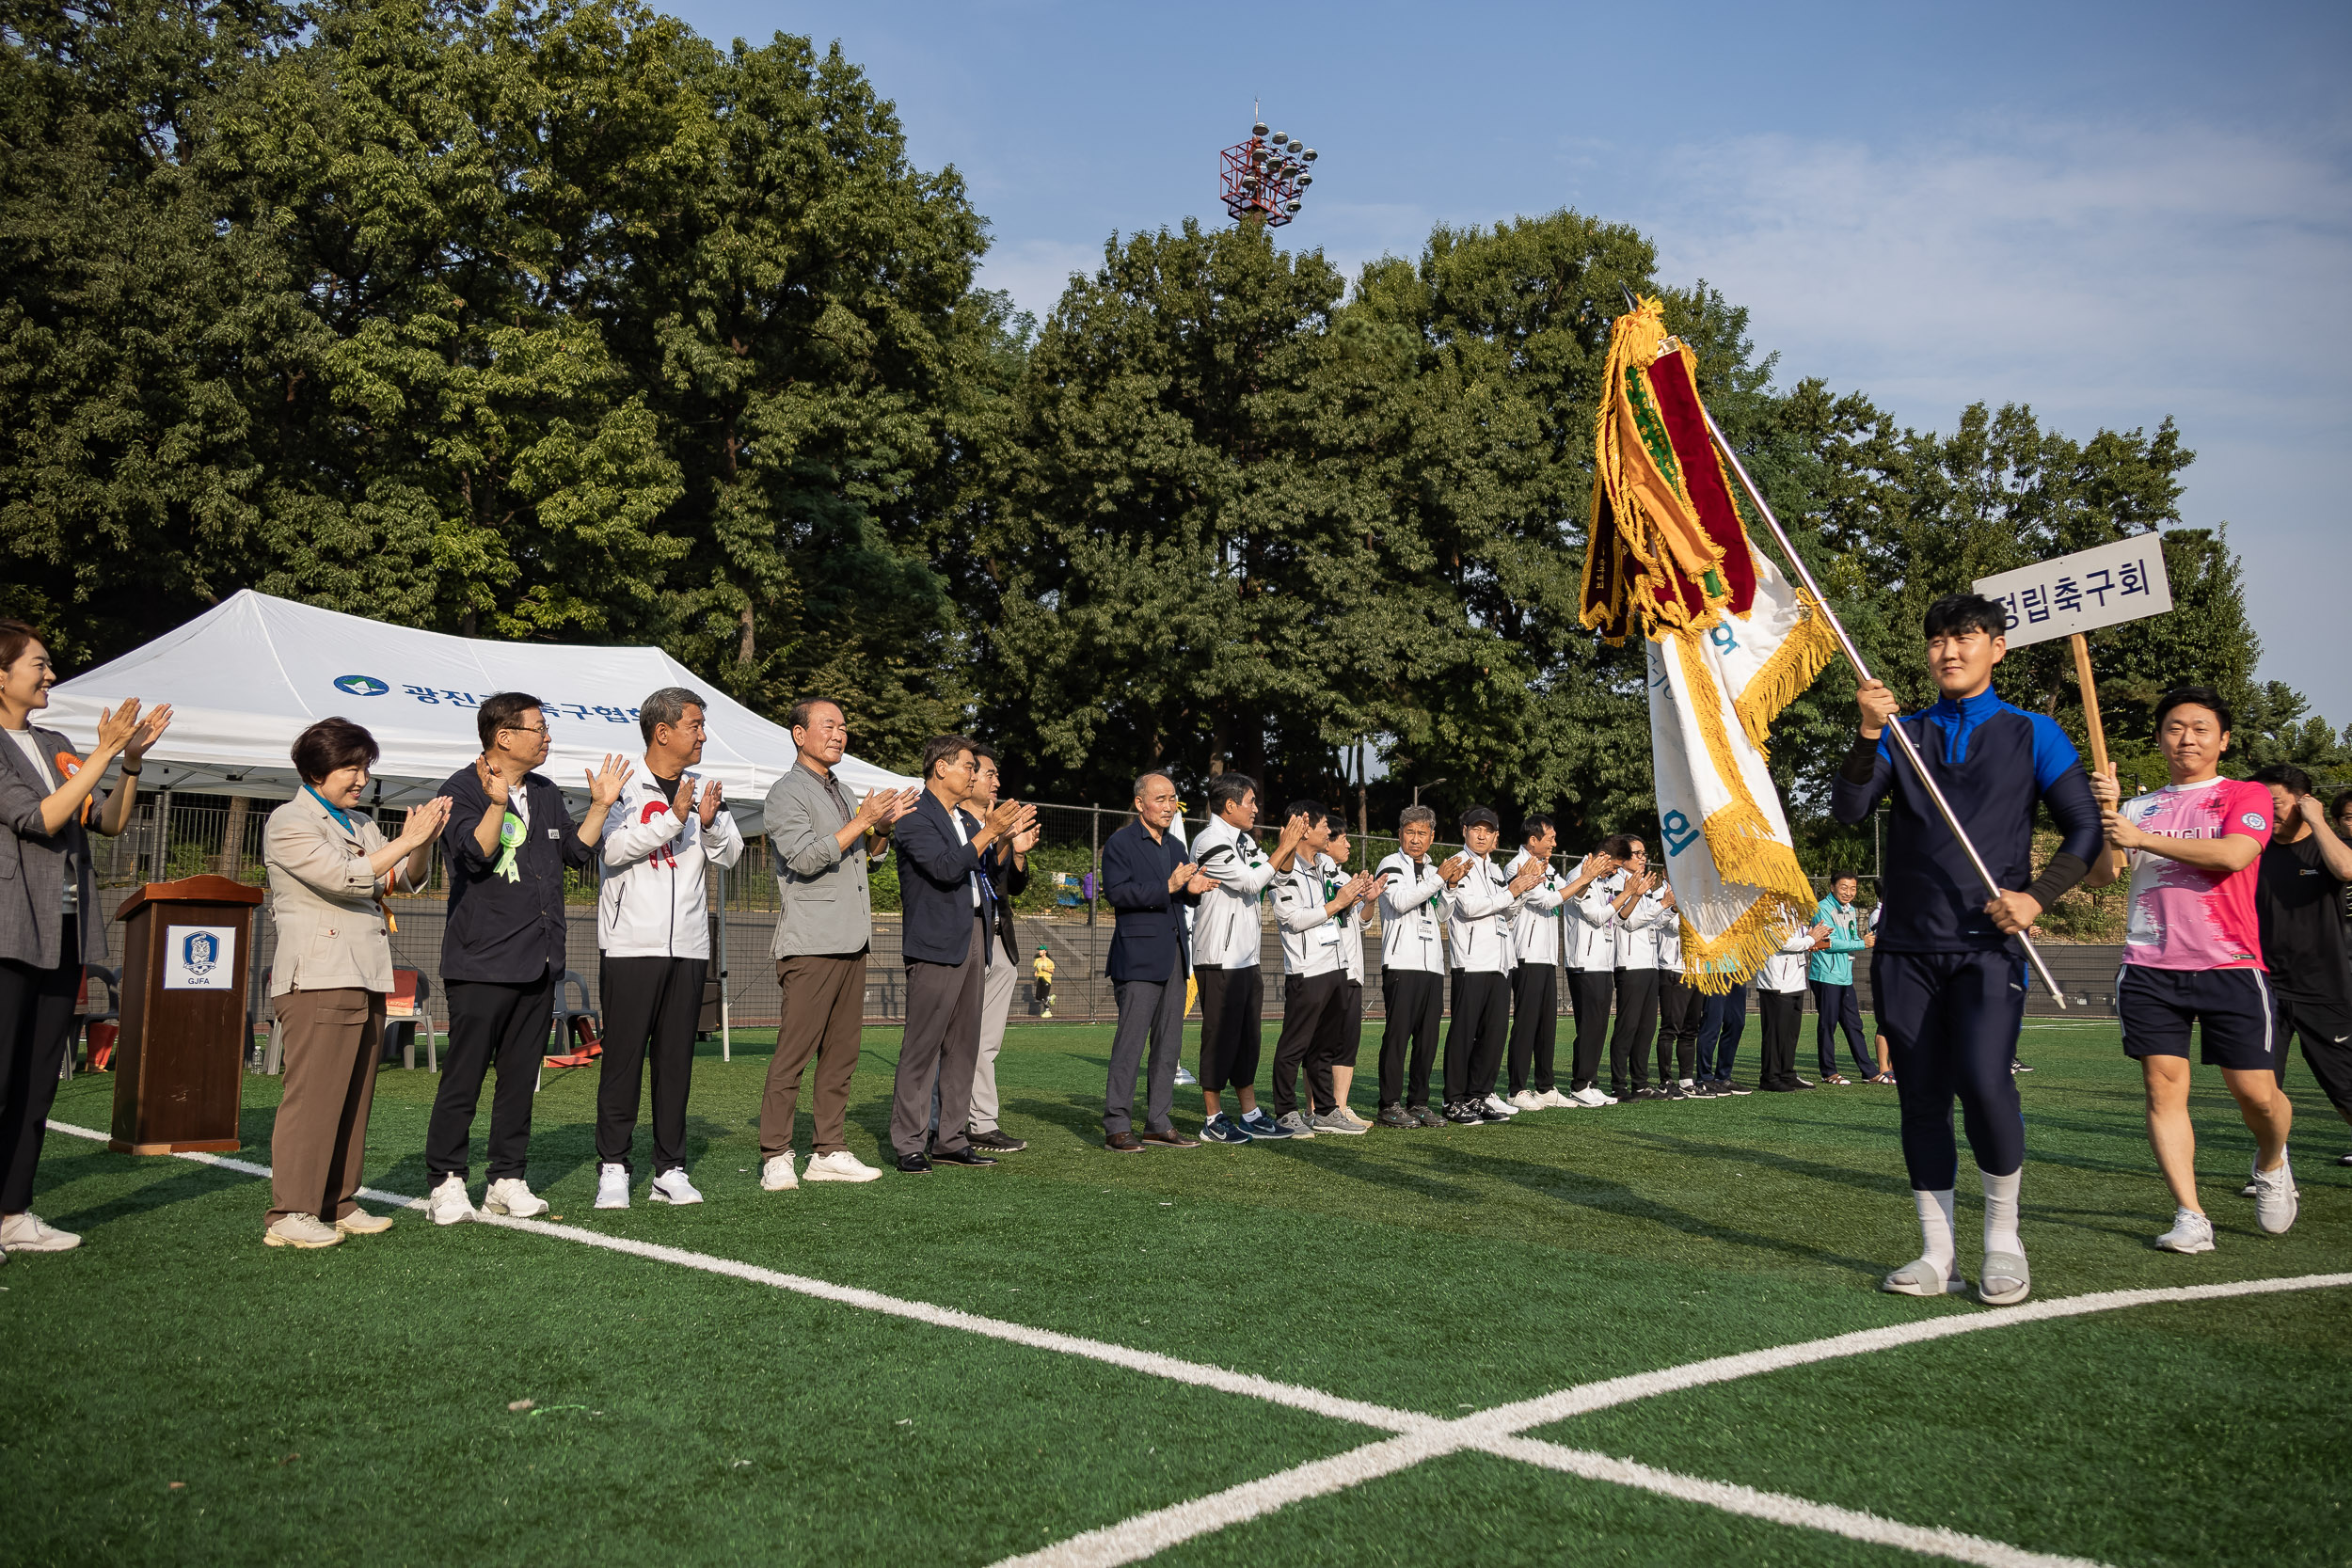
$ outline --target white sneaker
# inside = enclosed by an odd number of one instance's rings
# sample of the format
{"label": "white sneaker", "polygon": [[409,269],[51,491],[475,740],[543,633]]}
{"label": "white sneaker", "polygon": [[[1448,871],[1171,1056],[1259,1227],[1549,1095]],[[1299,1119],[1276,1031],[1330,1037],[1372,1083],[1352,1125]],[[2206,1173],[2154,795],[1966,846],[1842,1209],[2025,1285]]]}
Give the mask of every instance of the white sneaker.
{"label": "white sneaker", "polygon": [[629,1207],[629,1172],[624,1164],[609,1162],[600,1164],[596,1193],[593,1207],[599,1210],[624,1210]]}
{"label": "white sneaker", "polygon": [[1338,1108],[1337,1114],[1361,1132],[1369,1132],[1374,1124],[1356,1115],[1350,1106],[1343,1105]]}
{"label": "white sneaker", "polygon": [[428,1214],[434,1224],[440,1226],[477,1219],[478,1215],[470,1201],[465,1180],[453,1172],[432,1190],[428,1199]]}
{"label": "white sneaker", "polygon": [[0,1219],[0,1247],[9,1252],[43,1253],[63,1251],[78,1247],[82,1241],[80,1234],[65,1231],[47,1225],[35,1215],[26,1212]]}
{"label": "white sneaker", "polygon": [[2155,1238],[2155,1245],[2161,1249],[2185,1254],[2199,1254],[2214,1250],[2214,1233],[2209,1218],[2182,1207],[2177,1209],[2172,1228]]}
{"label": "white sneaker", "polygon": [[763,1190],[771,1192],[797,1189],[800,1180],[795,1172],[794,1156],[790,1151],[764,1160],[761,1170],[760,1184]]}
{"label": "white sneaker", "polygon": [[832,1181],[863,1182],[877,1180],[882,1172],[863,1163],[852,1153],[845,1149],[827,1154],[815,1154],[808,1162],[803,1178],[807,1181]]}
{"label": "white sneaker", "polygon": [[1531,1111],[1545,1108],[1546,1101],[1531,1089],[1523,1089],[1509,1097],[1508,1104],[1520,1111]]}
{"label": "white sneaker", "polygon": [[343,1233],[337,1227],[324,1224],[314,1215],[304,1213],[284,1215],[265,1229],[263,1240],[266,1245],[313,1249],[334,1246],[342,1241]]}
{"label": "white sneaker", "polygon": [[1497,1094],[1490,1093],[1482,1102],[1485,1108],[1497,1114],[1508,1117],[1515,1117],[1520,1108]]}
{"label": "white sneaker", "polygon": [[2272,1235],[2283,1234],[2293,1226],[2299,1211],[2299,1196],[2286,1155],[2282,1152],[2280,1164],[2274,1170],[2254,1172],[2257,1220],[2262,1229]]}
{"label": "white sneaker", "polygon": [[1575,1102],[1555,1087],[1542,1093],[1538,1098],[1539,1104],[1546,1108],[1572,1108]]}
{"label": "white sneaker", "polygon": [[482,1207],[490,1212],[516,1218],[530,1218],[548,1212],[548,1204],[532,1193],[523,1178],[507,1178],[490,1182]]}
{"label": "white sneaker", "polygon": [[649,1201],[681,1206],[701,1204],[704,1196],[692,1185],[684,1167],[674,1167],[655,1177],[649,1190]]}
{"label": "white sneaker", "polygon": [[1597,1108],[1615,1103],[1613,1099],[1598,1090],[1596,1086],[1589,1085],[1574,1092],[1568,1097],[1576,1105],[1585,1108]]}

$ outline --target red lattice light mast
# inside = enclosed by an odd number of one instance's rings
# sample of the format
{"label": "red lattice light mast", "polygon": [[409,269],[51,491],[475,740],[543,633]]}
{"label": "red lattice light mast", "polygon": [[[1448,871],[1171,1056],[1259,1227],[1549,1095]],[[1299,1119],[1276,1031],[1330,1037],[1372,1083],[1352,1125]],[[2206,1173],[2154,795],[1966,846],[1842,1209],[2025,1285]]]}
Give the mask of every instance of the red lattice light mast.
{"label": "red lattice light mast", "polygon": [[1264,122],[1255,123],[1250,138],[1222,151],[1222,196],[1227,212],[1234,220],[1276,227],[1288,224],[1302,208],[1304,192],[1314,179],[1309,167],[1318,157],[1317,151],[1280,133],[1270,134]]}

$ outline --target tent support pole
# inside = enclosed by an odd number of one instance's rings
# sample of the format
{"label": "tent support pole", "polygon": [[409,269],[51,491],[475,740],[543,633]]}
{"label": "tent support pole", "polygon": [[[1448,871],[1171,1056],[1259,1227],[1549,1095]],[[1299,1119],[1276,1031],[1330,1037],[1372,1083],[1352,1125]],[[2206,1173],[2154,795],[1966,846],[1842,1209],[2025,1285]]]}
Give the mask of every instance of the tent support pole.
{"label": "tent support pole", "polygon": [[727,931],[728,924],[727,885],[727,867],[721,866],[718,872],[719,896],[718,943],[719,977],[721,988],[721,1031],[723,1062],[731,1062],[731,1016]]}

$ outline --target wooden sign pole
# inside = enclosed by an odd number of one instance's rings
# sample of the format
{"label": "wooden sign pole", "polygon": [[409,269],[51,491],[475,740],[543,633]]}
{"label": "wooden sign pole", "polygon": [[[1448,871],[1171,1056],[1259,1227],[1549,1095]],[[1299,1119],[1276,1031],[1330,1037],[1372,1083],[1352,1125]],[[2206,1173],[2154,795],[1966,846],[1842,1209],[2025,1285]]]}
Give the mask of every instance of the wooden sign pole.
{"label": "wooden sign pole", "polygon": [[2090,748],[2093,774],[2105,774],[2108,766],[2106,748],[2087,642],[2083,633],[2074,633],[2069,637],[2084,708],[2087,733]]}

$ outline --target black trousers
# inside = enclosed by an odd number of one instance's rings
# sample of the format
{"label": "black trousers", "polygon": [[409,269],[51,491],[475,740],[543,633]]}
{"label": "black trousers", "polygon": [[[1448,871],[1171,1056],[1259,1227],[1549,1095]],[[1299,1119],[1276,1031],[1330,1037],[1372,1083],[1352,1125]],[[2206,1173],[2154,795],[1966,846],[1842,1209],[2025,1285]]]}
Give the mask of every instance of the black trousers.
{"label": "black trousers", "polygon": [[1546,963],[1521,963],[1511,974],[1512,1012],[1508,1051],[1508,1082],[1513,1095],[1532,1086],[1539,1093],[1553,1090],[1557,1010],[1558,965]]}
{"label": "black trousers", "polygon": [[1492,1094],[1507,1041],[1510,999],[1508,974],[1497,972],[1471,972],[1457,968],[1452,971],[1453,992],[1452,1014],[1445,1043],[1444,1069],[1445,1100],[1449,1105]]}
{"label": "black trousers", "polygon": [[0,960],[0,1214],[23,1213],[30,1209],[36,1172],[45,1135],[45,1123],[57,1089],[65,1053],[73,1029],[73,1012],[82,974],[77,919],[70,917],[64,922],[60,963],[45,969],[11,960]]}
{"label": "black trousers", "polygon": [[1659,1019],[1656,1046],[1659,1075],[1662,1085],[1693,1079],[1696,1036],[1702,1013],[1703,997],[1676,972],[1661,970],[1659,991]]}
{"label": "black trousers", "polygon": [[444,980],[450,1022],[440,1080],[429,1123],[426,1150],[429,1180],[437,1185],[447,1175],[468,1176],[469,1135],[484,1079],[494,1060],[498,1069],[487,1149],[489,1180],[525,1176],[534,1093],[551,1023],[553,992],[558,977],[551,970],[535,980],[521,984],[469,980]]}
{"label": "black trousers", "polygon": [[1284,1014],[1276,1048],[1273,1072],[1274,1114],[1278,1118],[1297,1109],[1296,1084],[1301,1067],[1308,1069],[1311,1110],[1332,1106],[1329,1059],[1315,1049],[1320,1042],[1328,1048],[1327,1014],[1340,1005],[1348,979],[1342,970],[1311,976],[1286,975],[1284,992]]}
{"label": "black trousers", "polygon": [[708,959],[659,957],[604,957],[599,963],[603,1034],[598,1089],[596,1143],[599,1161],[629,1167],[645,1061],[651,1059],[654,1168],[657,1174],[684,1166],[683,1145],[696,1029]]}
{"label": "black trousers", "polygon": [[1330,1114],[1340,1106],[1333,1069],[1341,1067],[1354,1068],[1359,1052],[1362,1031],[1362,984],[1343,977],[1324,1014],[1305,1064],[1311,1105],[1318,1115]]}
{"label": "black trousers", "polygon": [[1836,1032],[1842,1024],[1858,1073],[1867,1080],[1877,1071],[1871,1047],[1862,1032],[1860,1012],[1854,986],[1814,981],[1809,983],[1817,1009],[1817,1052],[1820,1073],[1825,1078],[1837,1072]]}
{"label": "black trousers", "polygon": [[1621,1097],[1629,1089],[1638,1090],[1648,1086],[1648,1044],[1656,1023],[1659,1001],[1659,972],[1654,969],[1618,969],[1614,974],[1616,1021],[1610,1045],[1612,1092]]}
{"label": "black trousers", "polygon": [[1614,971],[1591,972],[1575,970],[1567,972],[1576,1026],[1571,1074],[1571,1088],[1578,1091],[1593,1086],[1597,1074],[1602,1047],[1607,1037],[1614,985]]}
{"label": "black trousers", "polygon": [[1758,989],[1755,994],[1762,1026],[1762,1059],[1759,1070],[1760,1086],[1768,1090],[1794,1087],[1796,1082],[1795,1060],[1803,1006],[1803,991],[1786,992]]}
{"label": "black trousers", "polygon": [[1199,1080],[1203,1090],[1214,1092],[1254,1087],[1262,1049],[1263,982],[1262,967],[1254,964],[1240,969],[1202,968],[1194,971],[1199,982],[1201,1026]]}
{"label": "black trousers", "polygon": [[2352,1014],[2323,999],[2293,995],[2280,989],[2274,991],[2278,1015],[2278,1074],[2283,1087],[2288,1040],[2299,1038],[2304,1057],[2320,1087],[2338,1111],[2352,1117],[2352,1051],[2344,1042],[2352,1037]]}
{"label": "black trousers", "polygon": [[[1402,1102],[1417,1108],[1427,1108],[1430,1078],[1442,1022],[1444,976],[1438,973],[1384,968],[1381,978],[1385,1017],[1379,1068],[1379,1103],[1386,1110]],[[1408,1044],[1410,1049],[1409,1078],[1406,1075]]]}

